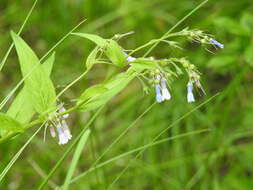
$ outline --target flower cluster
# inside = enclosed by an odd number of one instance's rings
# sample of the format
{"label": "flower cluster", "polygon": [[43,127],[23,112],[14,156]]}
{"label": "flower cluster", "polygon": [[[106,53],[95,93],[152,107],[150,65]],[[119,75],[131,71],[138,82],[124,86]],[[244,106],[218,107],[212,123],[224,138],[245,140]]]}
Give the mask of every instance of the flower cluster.
{"label": "flower cluster", "polygon": [[151,78],[152,76],[153,85],[155,88],[156,96],[156,100],[158,103],[162,102],[166,100],[170,100],[171,99],[171,95],[168,89],[167,88],[167,81],[161,72],[158,69],[150,73]]}
{"label": "flower cluster", "polygon": [[[166,100],[171,100],[171,95],[167,87],[167,81],[171,79],[173,76],[177,77],[183,73],[177,63],[181,64],[188,75],[189,79],[187,86],[187,102],[190,103],[195,102],[195,99],[193,91],[195,87],[200,90],[204,94],[206,94],[200,82],[200,72],[196,69],[195,65],[191,64],[187,59],[183,58],[172,58],[168,59],[156,60],[153,57],[149,58],[137,58],[130,56],[124,52],[126,57],[126,61],[132,66],[136,63],[146,65],[150,65],[145,68],[145,72],[144,72],[138,77],[147,80],[154,87],[156,95],[156,102],[160,103]],[[217,41],[212,38],[208,35],[199,30],[190,30],[185,29],[178,34],[182,35],[186,35],[192,40],[198,42],[202,44],[210,44],[216,46],[220,48],[224,48],[224,45]],[[176,71],[173,71],[173,66]],[[145,76],[148,72],[148,77]],[[154,68],[151,68],[153,64]]]}
{"label": "flower cluster", "polygon": [[[67,144],[68,142],[72,137],[72,136],[67,123],[66,120],[69,116],[69,114],[64,114],[64,115],[57,117],[56,117],[52,119],[50,124],[49,125],[50,133],[53,138],[56,137],[56,132],[57,131],[58,136],[59,140],[58,144],[61,145]],[[61,106],[58,110],[57,113],[60,114],[66,111],[62,104]],[[54,130],[56,129],[56,131]]]}

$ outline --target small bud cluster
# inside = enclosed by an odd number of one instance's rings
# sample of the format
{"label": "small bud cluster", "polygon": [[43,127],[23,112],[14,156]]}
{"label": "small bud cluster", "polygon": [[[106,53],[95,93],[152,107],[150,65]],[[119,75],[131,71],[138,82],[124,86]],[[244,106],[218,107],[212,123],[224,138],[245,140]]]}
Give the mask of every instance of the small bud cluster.
{"label": "small bud cluster", "polygon": [[210,35],[204,33],[203,31],[199,30],[192,30],[187,32],[189,33],[188,38],[191,40],[197,42],[201,44],[210,44],[215,46],[216,47],[223,49],[224,47],[224,45],[211,37]]}

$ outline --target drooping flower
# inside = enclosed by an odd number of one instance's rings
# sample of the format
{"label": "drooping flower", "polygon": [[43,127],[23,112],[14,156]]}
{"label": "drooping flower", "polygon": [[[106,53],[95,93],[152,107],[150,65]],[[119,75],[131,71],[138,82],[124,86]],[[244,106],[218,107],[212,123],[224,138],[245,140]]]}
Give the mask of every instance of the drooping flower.
{"label": "drooping flower", "polygon": [[224,48],[224,45],[221,43],[211,38],[210,39],[210,43],[222,49]]}
{"label": "drooping flower", "polygon": [[166,80],[167,79],[163,78],[161,80],[161,87],[162,95],[164,100],[170,100],[171,99],[171,95],[167,88],[166,84]]}
{"label": "drooping flower", "polygon": [[[65,114],[61,116],[60,116],[57,118],[53,119],[52,123],[49,127],[51,136],[54,137],[56,137],[56,132],[57,131],[58,136],[59,140],[58,144],[63,145],[63,144],[67,144],[68,142],[72,137],[72,136],[66,121],[65,121],[69,116],[69,114]],[[61,106],[58,111],[58,113],[62,113],[66,111],[66,109],[62,106]],[[55,127],[56,129],[56,131],[55,132]]]}
{"label": "drooping flower", "polygon": [[161,93],[161,89],[160,85],[156,84],[155,86],[156,94],[156,100],[159,104],[160,103],[163,101],[164,101],[164,99]]}
{"label": "drooping flower", "polygon": [[187,99],[188,103],[196,102],[195,101],[195,99],[193,93],[193,85],[191,81],[189,81],[187,85]]}

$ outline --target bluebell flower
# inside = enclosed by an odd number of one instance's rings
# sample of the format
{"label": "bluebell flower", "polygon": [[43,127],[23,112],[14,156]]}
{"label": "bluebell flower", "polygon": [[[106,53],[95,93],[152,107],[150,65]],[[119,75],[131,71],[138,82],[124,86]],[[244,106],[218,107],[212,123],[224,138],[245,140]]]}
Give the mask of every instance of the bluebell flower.
{"label": "bluebell flower", "polygon": [[161,93],[161,90],[160,85],[156,84],[158,85],[155,85],[156,95],[156,100],[158,103],[162,103],[160,102],[164,101],[164,99]]}
{"label": "bluebell flower", "polygon": [[166,79],[162,78],[161,81],[161,87],[162,95],[165,100],[170,100],[171,99],[171,95],[167,88],[166,83]]}
{"label": "bluebell flower", "polygon": [[193,93],[193,86],[192,82],[188,82],[187,87],[187,99],[188,103],[196,102],[195,101],[195,99]]}
{"label": "bluebell flower", "polygon": [[221,43],[211,38],[210,39],[210,43],[222,49],[224,48],[224,45]]}
{"label": "bluebell flower", "polygon": [[[58,144],[63,145],[63,144],[67,144],[68,142],[72,137],[71,133],[67,124],[65,120],[66,119],[69,117],[69,114],[65,114],[61,116],[55,119],[54,118],[53,124],[49,126],[51,136],[54,137],[56,137],[55,127],[57,132],[59,140]],[[58,113],[62,113],[66,111],[66,110],[62,105],[58,111]]]}

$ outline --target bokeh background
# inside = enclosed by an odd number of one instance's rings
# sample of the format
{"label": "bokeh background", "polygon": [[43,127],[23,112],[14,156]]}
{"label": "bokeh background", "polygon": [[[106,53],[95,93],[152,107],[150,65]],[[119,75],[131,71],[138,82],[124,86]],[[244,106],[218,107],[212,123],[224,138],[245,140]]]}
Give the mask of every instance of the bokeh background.
{"label": "bokeh background", "polygon": [[[174,31],[178,31],[186,27],[196,28],[215,35],[216,39],[225,44],[225,49],[217,51],[212,54],[199,45],[179,39],[184,50],[174,50],[163,44],[154,49],[151,55],[158,58],[171,57],[186,57],[197,66],[202,73],[202,82],[208,96],[198,97],[198,102],[191,104],[186,104],[186,88],[187,78],[181,78],[173,83],[171,91],[173,97],[171,101],[154,106],[104,157],[104,161],[148,143],[165,128],[209,97],[219,92],[220,94],[207,104],[176,124],[162,138],[173,136],[202,129],[209,128],[209,132],[196,135],[191,135],[154,146],[146,150],[140,158],[133,160],[135,154],[122,158],[99,169],[84,177],[72,185],[70,189],[106,189],[125,166],[131,161],[130,167],[111,189],[168,189],[179,190],[186,189],[239,190],[252,190],[253,184],[253,84],[253,0],[210,0],[207,4],[192,15]],[[79,22],[83,19],[88,19],[77,31],[94,33],[106,38],[112,37],[114,34],[135,31],[135,34],[121,40],[120,44],[127,49],[133,49],[154,38],[159,38],[184,16],[202,2],[198,0],[88,0],[77,0],[45,1],[39,0],[37,5],[22,33],[23,37],[41,58],[55,43]],[[138,81],[134,81],[121,93],[111,101],[107,105],[91,127],[92,132],[88,143],[83,152],[77,168],[75,172],[75,176],[85,171],[112,141],[117,137],[143,112],[154,102],[154,93],[145,96]],[[9,172],[0,188],[13,190],[28,189],[36,189],[43,178],[50,170],[66,150],[66,146],[58,146],[57,141],[47,136],[45,143],[43,139],[43,131],[32,142],[24,152]],[[68,38],[56,49],[56,58],[52,78],[59,91],[66,85],[85,70],[85,59],[94,46],[91,42],[73,36]],[[19,29],[33,3],[31,0],[16,1],[0,0],[0,58],[2,59],[11,43],[10,31]],[[2,100],[21,78],[20,69],[14,49],[8,58],[6,65],[0,74],[0,95]],[[66,92],[62,98],[67,107],[73,103],[69,100],[78,97],[83,90],[89,86],[102,81],[107,71],[104,66],[98,66],[83,79]],[[34,129],[0,146],[0,169],[2,170],[14,155],[33,133]],[[68,122],[75,137],[78,134],[92,113],[74,113]],[[63,183],[71,158],[70,154],[61,167],[53,177],[46,189],[52,189]],[[134,56],[141,56],[142,52]]]}

